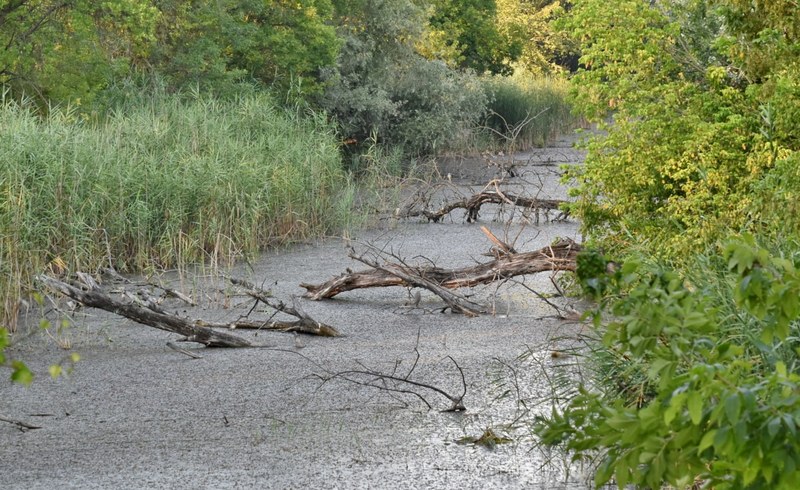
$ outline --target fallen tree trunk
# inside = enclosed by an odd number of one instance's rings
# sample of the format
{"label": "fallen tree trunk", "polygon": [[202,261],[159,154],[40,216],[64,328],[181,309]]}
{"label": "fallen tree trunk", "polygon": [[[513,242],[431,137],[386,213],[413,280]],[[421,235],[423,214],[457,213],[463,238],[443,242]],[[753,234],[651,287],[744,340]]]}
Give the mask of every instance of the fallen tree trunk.
{"label": "fallen tree trunk", "polygon": [[430,280],[415,270],[403,264],[390,264],[381,265],[374,261],[351,254],[350,257],[363,263],[371,267],[376,271],[380,271],[388,273],[402,280],[410,286],[425,288],[432,292],[441,298],[454,313],[460,313],[470,317],[474,317],[488,312],[483,306],[453,293],[440,285]]}
{"label": "fallen tree trunk", "polygon": [[125,303],[114,299],[95,287],[91,287],[86,291],[45,275],[40,275],[36,278],[48,287],[81,303],[86,306],[105,310],[155,328],[180,334],[185,336],[186,340],[203,344],[210,347],[253,347],[252,343],[248,340],[224,331],[218,331],[211,327],[215,326],[198,320],[185,319],[165,312],[160,312],[132,303]]}
{"label": "fallen tree trunk", "polygon": [[257,328],[299,333],[321,336],[336,337],[341,335],[337,329],[314,319],[304,312],[296,307],[290,307],[286,305],[281,301],[275,302],[270,292],[265,291],[242,279],[228,277],[231,283],[244,289],[247,294],[252,298],[263,303],[276,310],[298,318],[298,320],[292,322],[271,320],[262,323],[258,327],[258,322],[254,322],[254,325],[246,324],[249,326],[239,325],[238,328]]}
{"label": "fallen tree trunk", "polygon": [[241,319],[225,323],[186,318],[170,313],[162,309],[153,298],[148,297],[143,300],[132,294],[126,293],[131,302],[125,302],[115,299],[103,292],[93,280],[86,280],[89,276],[80,274],[88,290],[82,289],[45,275],[37,276],[38,280],[52,289],[81,303],[86,306],[105,310],[145,325],[186,336],[184,341],[196,342],[211,347],[257,347],[248,340],[228,332],[225,330],[244,329],[273,330],[331,337],[341,335],[335,328],[317,321],[294,308],[287,307],[281,303],[276,305],[268,301],[269,294],[244,281],[230,279],[233,283],[245,288],[249,296],[281,312],[297,317],[298,321],[285,321],[269,319],[264,321]]}
{"label": "fallen tree trunk", "polygon": [[540,210],[548,216],[550,211],[559,211],[559,216],[555,219],[563,219],[570,215],[568,211],[559,209],[561,205],[568,201],[549,199],[542,199],[520,196],[495,190],[485,190],[468,198],[446,204],[436,211],[408,209],[403,213],[403,217],[417,217],[421,216],[432,222],[439,222],[444,216],[457,209],[465,209],[467,222],[473,222],[477,220],[481,206],[488,203],[497,204],[508,204],[532,210],[536,212],[537,223]]}
{"label": "fallen tree trunk", "polygon": [[320,284],[312,284],[304,283],[299,286],[306,289],[305,297],[314,300],[331,298],[343,292],[364,288],[399,286],[421,286],[401,276],[409,275],[423,279],[443,288],[452,289],[480,285],[516,276],[546,271],[575,270],[577,254],[582,247],[571,239],[563,239],[549,246],[530,252],[503,254],[491,261],[473,266],[457,269],[446,269],[435,267],[414,267],[403,264],[388,264],[368,270],[345,273]]}

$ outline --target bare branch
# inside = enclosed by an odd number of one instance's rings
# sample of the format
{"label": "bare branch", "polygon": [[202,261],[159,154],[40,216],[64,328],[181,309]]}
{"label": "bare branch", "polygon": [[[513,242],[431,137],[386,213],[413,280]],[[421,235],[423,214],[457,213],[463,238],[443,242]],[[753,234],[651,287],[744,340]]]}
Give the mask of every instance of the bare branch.
{"label": "bare branch", "polygon": [[432,222],[438,222],[445,216],[457,209],[465,209],[467,222],[474,222],[478,219],[480,208],[485,204],[513,205],[536,212],[537,222],[541,211],[548,217],[550,211],[558,211],[559,213],[555,220],[565,220],[569,215],[569,211],[561,209],[561,205],[567,202],[563,200],[534,198],[516,195],[495,189],[496,190],[484,190],[467,198],[447,203],[437,210],[433,211],[426,209],[414,209],[413,204],[400,214],[401,218],[422,217]]}
{"label": "bare branch", "polygon": [[35,429],[39,429],[42,427],[37,426],[15,419],[4,416],[0,414],[0,422],[4,422],[12,424],[16,426],[19,430],[24,431]]}
{"label": "bare branch", "polygon": [[381,265],[375,261],[351,253],[349,256],[353,259],[363,263],[378,271],[383,271],[402,280],[406,283],[411,286],[421,287],[429,290],[438,296],[451,308],[453,312],[460,313],[470,316],[476,316],[487,313],[487,310],[482,306],[466,299],[450,291],[438,284],[424,277],[423,274],[416,270],[403,264],[395,264],[389,263]]}
{"label": "bare branch", "polygon": [[247,328],[266,329],[331,337],[341,336],[340,332],[334,327],[315,320],[296,306],[291,307],[280,301],[276,302],[270,292],[262,290],[246,280],[230,277],[226,277],[231,283],[244,289],[245,293],[257,301],[265,304],[275,310],[298,318],[298,320],[292,322],[272,320],[272,316],[268,321],[257,323],[239,321],[236,328]]}
{"label": "bare branch", "polygon": [[[422,394],[410,388],[403,388],[387,384],[375,384],[378,380],[391,382],[432,391],[446,398],[452,404],[442,412],[458,412],[467,410],[462,400],[467,392],[465,377],[462,369],[452,357],[448,356],[460,373],[462,382],[463,390],[459,396],[453,395],[434,385],[414,380],[410,377],[417,362],[407,375],[401,377],[393,374],[386,374],[370,369],[355,369],[331,373],[327,376],[319,376],[324,382],[340,378],[359,385],[371,387],[386,391],[414,395],[425,403],[428,408],[432,408],[432,404],[426,400]],[[365,381],[359,380],[358,376],[364,376],[370,378]]]}

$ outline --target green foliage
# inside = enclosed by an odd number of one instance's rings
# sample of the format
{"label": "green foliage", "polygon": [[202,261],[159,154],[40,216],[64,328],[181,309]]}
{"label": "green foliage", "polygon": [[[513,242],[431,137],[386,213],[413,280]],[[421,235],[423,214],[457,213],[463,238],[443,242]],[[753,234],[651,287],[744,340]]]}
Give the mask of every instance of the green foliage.
{"label": "green foliage", "polygon": [[531,1],[509,0],[497,0],[497,29],[504,38],[509,39],[511,44],[522,48],[513,66],[515,72],[521,69],[539,76],[557,73],[562,70],[561,65],[572,63],[575,57],[572,53],[576,47],[567,34],[554,28],[554,22],[564,14],[564,2],[557,0],[535,0]]}
{"label": "green foliage", "polygon": [[519,37],[503,36],[498,27],[496,0],[433,0],[433,13],[429,20],[430,33],[422,49],[429,57],[446,60],[455,67],[472,69],[481,74],[488,72],[494,74],[509,74],[513,71],[510,65],[521,55],[523,40]]}
{"label": "green foliage", "polygon": [[[6,352],[13,346],[12,337],[7,326],[0,326],[0,368],[8,368],[11,372],[9,379],[13,382],[28,386],[33,382],[35,375],[23,361],[12,357]],[[69,374],[72,370],[75,364],[80,361],[80,355],[77,353],[72,353],[60,361],[59,363],[51,365],[48,369],[51,378],[55,379],[63,375]],[[50,323],[46,320],[42,320],[39,326],[43,329],[49,329]]]}
{"label": "green foliage", "polygon": [[519,71],[509,77],[494,76],[483,78],[484,90],[491,96],[488,106],[489,114],[485,123],[493,134],[507,143],[505,150],[510,152],[535,146],[542,146],[559,134],[565,133],[576,127],[580,121],[572,113],[572,108],[568,99],[568,84],[563,78],[535,76],[524,71]]}
{"label": "green foliage", "polygon": [[22,362],[18,360],[10,359],[5,352],[10,345],[9,333],[8,328],[4,326],[0,326],[0,367],[9,367],[11,370],[10,378],[13,382],[17,382],[28,386],[33,380],[33,375],[26,365]]}
{"label": "green foliage", "polygon": [[[546,444],[561,444],[573,452],[575,458],[599,461],[595,481],[598,487],[614,479],[619,488],[632,485],[660,488],[666,484],[683,489],[697,482],[712,488],[760,488],[791,489],[800,484],[800,445],[796,432],[800,419],[800,381],[797,337],[800,314],[800,255],[785,257],[772,255],[754,245],[750,237],[727,245],[723,255],[732,276],[719,269],[706,269],[689,279],[669,270],[629,261],[608,280],[611,296],[594,317],[602,337],[602,349],[638,367],[642,383],[638,390],[616,391],[610,379],[596,386],[583,386],[563,410],[554,408],[550,416],[540,419],[536,430]],[[600,326],[603,310],[611,315],[607,326]]]}
{"label": "green foliage", "polygon": [[334,27],[330,25],[334,9],[330,0],[274,1],[257,0],[204,2],[195,0],[163,0],[156,3],[162,12],[162,21],[159,26],[159,42],[154,48],[150,63],[176,86],[199,85],[207,89],[212,88],[219,92],[237,80],[252,79],[275,88],[278,93],[285,93],[291,89],[301,95],[318,93],[322,88],[319,83],[320,71],[333,65],[340,46]]}
{"label": "green foliage", "polygon": [[338,4],[340,32],[344,40],[337,69],[327,73],[329,88],[319,103],[334,115],[341,126],[344,135],[361,143],[369,141],[374,135],[383,144],[400,146],[410,154],[428,153],[445,145],[461,131],[476,124],[485,107],[485,96],[477,79],[473,76],[456,72],[440,62],[427,60],[415,52],[414,42],[421,36],[421,27],[424,23],[424,12],[410,1],[394,1],[384,0],[367,2],[355,0]]}
{"label": "green foliage", "polygon": [[[604,267],[604,257],[588,253],[579,259],[578,279],[601,303],[593,316],[600,340],[592,346],[590,361],[596,370],[574,399],[539,422],[537,430],[547,444],[563,444],[578,458],[597,463],[596,485],[614,480],[618,486],[738,488],[796,488],[799,483],[800,445],[796,436],[800,415],[800,336],[800,254],[796,253],[799,226],[794,211],[800,186],[797,128],[800,123],[800,49],[796,2],[755,2],[732,0],[664,2],[621,0],[611,9],[600,0],[578,0],[561,24],[580,41],[582,69],[574,76],[576,106],[608,131],[590,142],[586,167],[569,174],[578,183],[576,208],[589,232],[608,250],[644,253],[648,264],[629,259],[619,270]],[[768,253],[749,235],[720,248],[730,235],[748,230],[767,242],[780,244],[780,252]],[[680,272],[651,262],[654,258],[680,265]]]}
{"label": "green foliage", "polygon": [[606,257],[596,250],[592,249],[588,249],[578,254],[576,261],[576,274],[578,283],[586,294],[595,299],[600,299],[605,296],[608,287],[609,277],[606,272],[609,262]]}
{"label": "green foliage", "polygon": [[26,1],[11,0],[0,3],[0,84],[11,88],[15,96],[36,97],[39,104],[44,107],[53,100],[58,101],[89,102],[112,77],[124,75],[132,62],[145,54],[148,46],[153,40],[159,13],[148,0],[113,0],[98,2],[83,0],[66,2],[54,0]]}
{"label": "green foliage", "polygon": [[[798,73],[800,51],[795,32],[778,13],[784,10],[759,4],[766,15],[753,22],[753,15],[743,15],[743,2],[698,0],[670,3],[668,7],[635,0],[623,0],[610,9],[600,0],[578,0],[563,24],[581,43],[583,69],[574,76],[576,106],[589,118],[600,123],[612,116],[607,135],[592,140],[585,168],[569,174],[578,183],[576,210],[591,233],[612,248],[644,245],[650,253],[674,258],[714,243],[732,232],[743,230],[771,234],[777,229],[785,230],[783,214],[768,214],[775,207],[763,182],[779,183],[786,174],[771,176],[778,166],[784,171],[800,147],[794,129],[800,123]],[[775,62],[755,65],[743,53],[761,53]],[[775,50],[766,46],[785,46]]]}
{"label": "green foliage", "polygon": [[235,82],[243,79],[256,80],[284,94],[291,89],[300,96],[320,92],[319,75],[322,69],[334,64],[339,44],[332,22],[333,8],[330,0],[261,0],[204,2],[196,0],[115,0],[99,2],[84,0],[65,2],[43,0],[34,2],[8,1],[0,7],[0,83],[11,88],[15,96],[36,95],[43,106],[53,102],[87,103],[107,85],[130,74],[132,68],[165,76],[173,87],[197,86],[223,93]]}
{"label": "green foliage", "polygon": [[122,270],[176,266],[209,260],[217,263],[260,250],[268,245],[338,230],[348,221],[353,195],[343,172],[333,129],[321,114],[278,109],[272,99],[262,94],[226,101],[207,96],[167,96],[162,93],[140,94],[140,98],[119,106],[108,118],[95,123],[76,120],[70,112],[55,111],[42,121],[27,106],[7,101],[0,108],[0,223],[0,297],[4,298],[3,313],[9,323],[13,321],[21,291],[30,286],[31,276],[52,264],[57,268],[90,271],[109,263]]}

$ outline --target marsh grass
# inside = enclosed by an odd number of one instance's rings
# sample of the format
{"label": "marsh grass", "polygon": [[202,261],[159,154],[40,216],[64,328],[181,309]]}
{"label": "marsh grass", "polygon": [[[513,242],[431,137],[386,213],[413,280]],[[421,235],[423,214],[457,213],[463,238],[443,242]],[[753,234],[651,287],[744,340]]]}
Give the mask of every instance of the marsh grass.
{"label": "marsh grass", "polygon": [[266,94],[253,94],[225,101],[208,96],[153,93],[120,103],[98,122],[88,122],[69,110],[52,110],[42,119],[30,105],[3,99],[0,108],[0,246],[0,322],[13,326],[19,302],[37,272],[49,269],[94,271],[101,266],[112,266],[124,272],[184,266],[195,262],[216,264],[257,252],[267,246],[334,232],[348,225],[354,191],[342,168],[334,130],[321,114],[278,108]]}
{"label": "marsh grass", "polygon": [[580,125],[580,119],[572,113],[571,106],[568,100],[568,81],[563,78],[534,76],[523,71],[508,77],[495,76],[484,79],[484,87],[490,98],[485,128],[493,137],[495,141],[504,144],[513,143],[514,147],[509,150],[522,150],[532,147],[543,146],[560,134],[570,131]]}

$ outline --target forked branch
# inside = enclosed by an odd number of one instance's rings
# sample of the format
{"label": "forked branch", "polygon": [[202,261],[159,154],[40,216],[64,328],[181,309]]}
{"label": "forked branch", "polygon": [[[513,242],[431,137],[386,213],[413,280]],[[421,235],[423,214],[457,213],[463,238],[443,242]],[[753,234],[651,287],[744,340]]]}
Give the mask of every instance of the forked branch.
{"label": "forked branch", "polygon": [[555,219],[560,220],[568,218],[569,212],[560,208],[567,201],[551,199],[542,199],[517,195],[499,190],[484,190],[467,198],[447,203],[437,210],[407,208],[401,215],[405,217],[422,217],[432,222],[438,222],[445,216],[457,209],[464,209],[466,213],[466,222],[473,222],[477,221],[481,207],[486,204],[511,205],[534,211],[538,222],[540,212],[544,213],[547,218],[552,210],[560,212]]}

